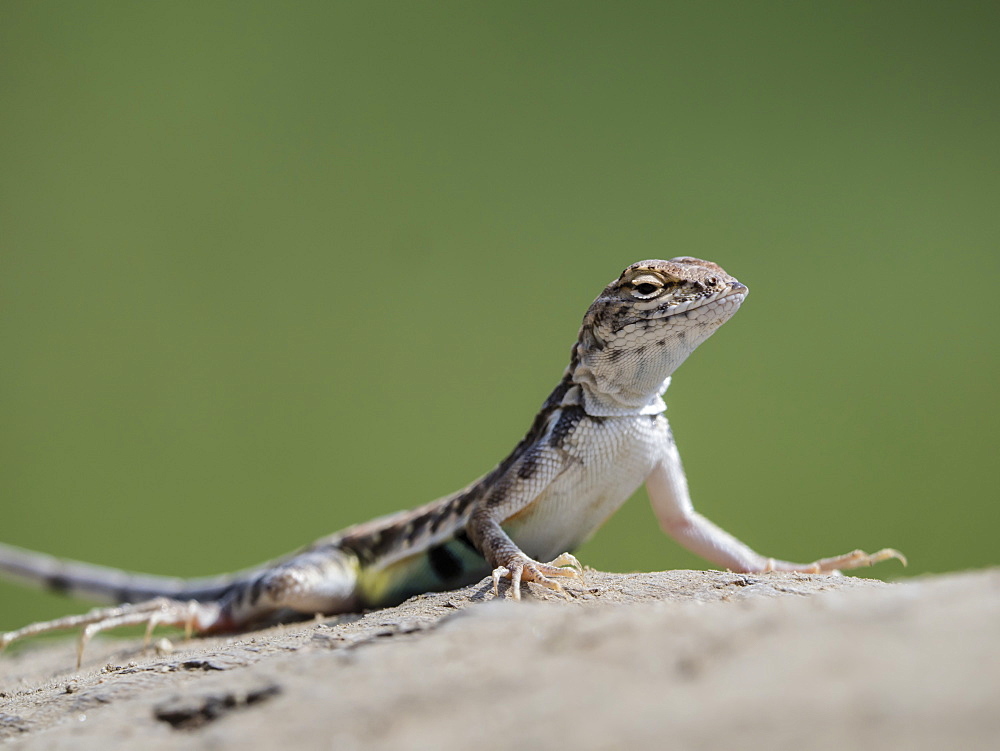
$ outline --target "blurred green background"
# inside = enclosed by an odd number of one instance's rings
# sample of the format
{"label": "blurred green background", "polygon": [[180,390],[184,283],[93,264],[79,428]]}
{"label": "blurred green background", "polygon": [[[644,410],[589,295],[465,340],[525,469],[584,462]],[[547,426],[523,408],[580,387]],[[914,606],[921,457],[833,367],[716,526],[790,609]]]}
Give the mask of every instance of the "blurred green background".
{"label": "blurred green background", "polygon": [[[807,560],[863,547],[897,546],[911,557],[907,575],[997,564],[998,320],[994,288],[1000,266],[1000,85],[996,3],[649,3],[92,2],[0,4],[0,540],[70,557],[157,573],[205,575],[256,564],[340,527],[445,495],[491,468],[518,440],[561,373],[587,304],[624,266],[639,259],[689,254],[717,261],[753,290],[747,305],[674,377],[669,410],[699,510],[767,555]],[[642,491],[579,554],[588,565],[620,571],[704,566],[661,535]],[[74,611],[77,603],[1,585],[0,628]],[[895,578],[903,569],[891,562],[870,573]]]}

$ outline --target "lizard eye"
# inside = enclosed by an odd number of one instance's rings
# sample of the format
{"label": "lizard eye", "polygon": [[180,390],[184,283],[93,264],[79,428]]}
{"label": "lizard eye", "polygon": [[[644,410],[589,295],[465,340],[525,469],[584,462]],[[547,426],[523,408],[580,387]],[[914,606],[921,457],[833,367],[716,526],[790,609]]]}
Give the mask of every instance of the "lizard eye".
{"label": "lizard eye", "polygon": [[649,299],[655,296],[662,291],[663,285],[657,281],[643,279],[633,282],[632,289],[634,296],[643,299]]}

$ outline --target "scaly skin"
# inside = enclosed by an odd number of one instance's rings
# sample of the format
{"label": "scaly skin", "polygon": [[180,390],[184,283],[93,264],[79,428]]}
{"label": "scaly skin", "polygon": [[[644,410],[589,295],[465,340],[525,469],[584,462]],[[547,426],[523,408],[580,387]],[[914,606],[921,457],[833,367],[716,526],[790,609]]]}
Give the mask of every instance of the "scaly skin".
{"label": "scaly skin", "polygon": [[495,592],[503,579],[511,579],[510,594],[518,600],[524,580],[561,591],[559,579],[580,577],[583,569],[570,552],[591,535],[644,482],[662,528],[679,543],[718,566],[741,572],[794,571],[817,573],[869,565],[902,555],[888,548],[871,555],[859,551],[802,565],[762,556],[693,510],[678,452],[664,414],[663,396],[672,374],[693,350],[736,312],[749,290],[715,263],[686,257],[634,263],[603,291],[587,311],[564,376],[542,406],[526,436],[494,470],[462,490],[414,510],[391,515],[334,534],[280,560],[235,575],[198,580],[145,576],[58,559],[0,544],[0,574],[103,602],[132,603],[29,626],[0,636],[0,649],[16,639],[48,631],[83,627],[79,651],[94,633],[125,624],[171,624],[202,632],[242,629],[280,614],[332,614],[395,604],[416,593],[454,588],[478,581],[492,571]]}

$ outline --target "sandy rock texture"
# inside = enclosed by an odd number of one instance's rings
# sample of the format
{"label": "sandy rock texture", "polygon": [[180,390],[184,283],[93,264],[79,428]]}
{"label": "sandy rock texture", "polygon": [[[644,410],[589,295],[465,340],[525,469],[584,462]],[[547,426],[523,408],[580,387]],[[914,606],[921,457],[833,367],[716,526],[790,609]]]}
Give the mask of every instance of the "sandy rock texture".
{"label": "sandy rock texture", "polygon": [[1000,569],[887,583],[858,578],[788,574],[746,575],[709,571],[679,571],[645,574],[588,573],[586,587],[564,599],[533,587],[525,602],[493,601],[488,581],[462,590],[413,598],[399,607],[235,635],[175,642],[172,651],[142,650],[137,639],[101,639],[88,648],[82,670],[74,670],[73,643],[65,639],[37,642],[0,659],[0,743],[12,749],[437,749],[847,749],[1000,749]]}

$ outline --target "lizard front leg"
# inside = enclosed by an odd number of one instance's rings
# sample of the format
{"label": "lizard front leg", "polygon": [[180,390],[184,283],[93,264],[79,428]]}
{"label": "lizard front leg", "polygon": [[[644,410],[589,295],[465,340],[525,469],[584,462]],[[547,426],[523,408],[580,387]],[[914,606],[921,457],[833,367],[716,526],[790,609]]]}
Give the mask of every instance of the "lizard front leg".
{"label": "lizard front leg", "polygon": [[562,585],[552,577],[582,578],[583,568],[577,559],[566,551],[549,563],[542,563],[531,558],[518,548],[496,520],[484,511],[476,511],[469,520],[467,530],[471,539],[493,568],[492,574],[494,594],[499,596],[499,583],[502,578],[510,578],[512,599],[521,600],[521,581],[532,581],[558,592],[563,592]]}
{"label": "lizard front leg", "polygon": [[482,494],[472,506],[465,530],[473,544],[493,569],[494,594],[499,594],[499,581],[505,577],[511,580],[511,594],[514,600],[520,600],[520,585],[522,581],[533,581],[549,589],[562,592],[562,586],[555,578],[582,578],[582,565],[566,551],[551,562],[542,563],[525,554],[501,526],[529,510],[532,505],[543,501],[547,489],[566,471],[581,462],[562,446],[570,441],[565,435],[553,441],[553,431],[563,417],[563,410],[557,409],[546,415],[545,423],[536,423],[532,430],[541,427],[536,436],[530,433],[516,450],[512,461],[502,463],[496,471],[487,476],[481,484]]}
{"label": "lizard front leg", "polygon": [[842,555],[803,564],[785,561],[763,556],[704,517],[693,508],[678,451],[671,436],[663,457],[646,480],[648,495],[662,529],[684,547],[715,564],[736,572],[759,573],[776,570],[810,573],[824,573],[869,566],[894,557],[906,564],[906,559],[899,551],[889,548],[870,554],[858,550]]}

